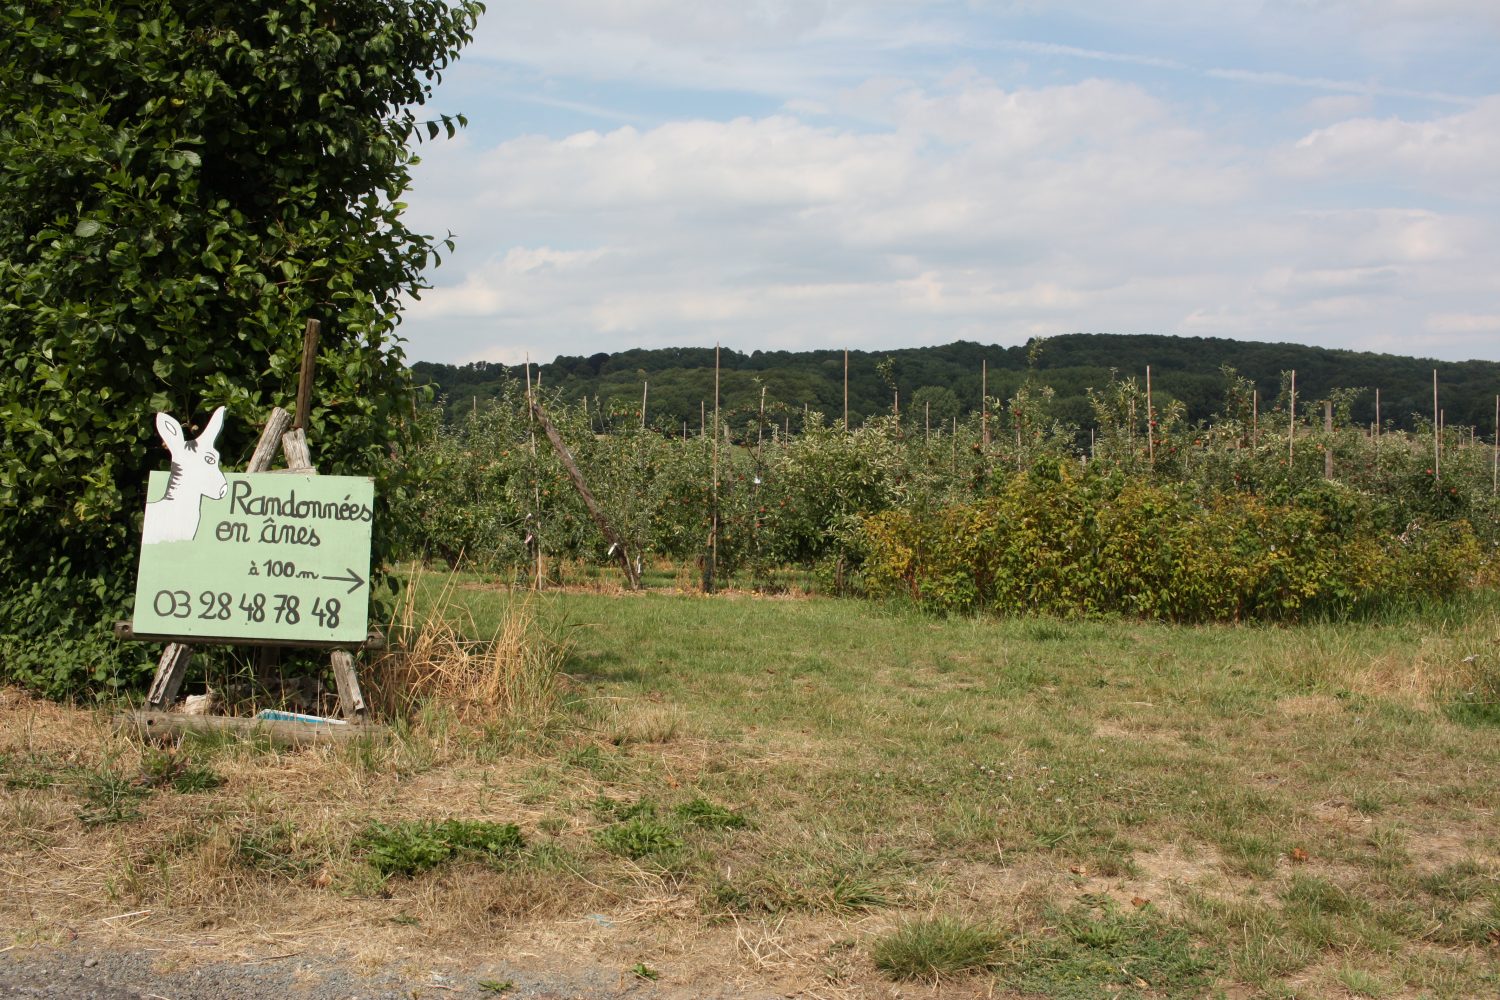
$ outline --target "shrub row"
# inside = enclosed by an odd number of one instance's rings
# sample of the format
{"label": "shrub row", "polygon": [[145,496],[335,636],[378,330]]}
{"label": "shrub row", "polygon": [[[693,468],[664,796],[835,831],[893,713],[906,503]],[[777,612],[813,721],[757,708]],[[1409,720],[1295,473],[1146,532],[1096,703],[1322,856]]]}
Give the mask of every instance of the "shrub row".
{"label": "shrub row", "polygon": [[1311,615],[1360,613],[1382,603],[1448,596],[1480,582],[1496,558],[1482,548],[1467,520],[1411,521],[1400,534],[1381,529],[1385,516],[1372,497],[1334,481],[1317,481],[1290,497],[1275,499],[1238,491],[1207,491],[1190,483],[1081,472],[1067,461],[1042,460],[1027,474],[1013,478],[991,497],[929,509],[895,509],[864,519],[864,584],[873,595],[905,595],[934,610],[1087,615],[1116,613],[1183,622],[1299,619]]}

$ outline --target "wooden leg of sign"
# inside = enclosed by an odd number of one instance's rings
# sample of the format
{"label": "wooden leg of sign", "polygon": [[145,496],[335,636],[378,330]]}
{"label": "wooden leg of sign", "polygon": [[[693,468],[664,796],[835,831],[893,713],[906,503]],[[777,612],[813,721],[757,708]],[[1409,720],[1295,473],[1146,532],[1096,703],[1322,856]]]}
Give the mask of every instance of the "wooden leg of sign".
{"label": "wooden leg of sign", "polygon": [[334,650],[331,654],[331,661],[340,701],[343,716],[349,721],[362,721],[366,715],[366,706],[357,680],[353,655],[346,650]]}
{"label": "wooden leg of sign", "polygon": [[278,691],[280,687],[281,648],[268,646],[259,648],[256,652],[256,683],[264,691]]}
{"label": "wooden leg of sign", "polygon": [[301,428],[285,433],[282,438],[283,453],[286,458],[289,471],[298,472],[317,473],[311,461],[310,450],[306,440],[305,432]]}
{"label": "wooden leg of sign", "polygon": [[277,447],[292,422],[292,416],[278,406],[271,411],[251,459],[245,470],[249,473],[265,472],[269,469]]}
{"label": "wooden leg of sign", "polygon": [[193,652],[189,645],[171,642],[165,649],[161,657],[154,679],[147,696],[147,703],[149,707],[165,710],[169,709],[175,701],[185,676]]}

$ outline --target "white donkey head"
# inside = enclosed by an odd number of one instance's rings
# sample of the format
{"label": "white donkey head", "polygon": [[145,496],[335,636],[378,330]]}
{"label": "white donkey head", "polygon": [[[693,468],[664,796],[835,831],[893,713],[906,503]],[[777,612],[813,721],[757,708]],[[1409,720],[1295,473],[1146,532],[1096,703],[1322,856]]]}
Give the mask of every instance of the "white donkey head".
{"label": "white donkey head", "polygon": [[188,441],[179,422],[167,413],[156,413],[156,427],[172,458],[171,471],[165,495],[159,500],[148,504],[143,542],[190,540],[195,536],[198,524],[200,498],[221,499],[227,491],[227,483],[219,464],[219,455],[214,445],[223,424],[225,410],[222,406],[216,409],[198,438]]}

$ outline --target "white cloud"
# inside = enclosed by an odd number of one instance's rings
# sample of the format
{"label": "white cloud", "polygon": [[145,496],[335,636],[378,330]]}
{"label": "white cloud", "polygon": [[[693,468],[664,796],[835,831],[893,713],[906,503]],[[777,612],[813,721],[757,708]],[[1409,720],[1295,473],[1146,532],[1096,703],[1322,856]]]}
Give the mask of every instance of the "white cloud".
{"label": "white cloud", "polygon": [[1422,121],[1397,118],[1353,118],[1314,131],[1302,137],[1284,158],[1288,169],[1309,176],[1370,177],[1433,188],[1446,195],[1493,195],[1500,192],[1500,97],[1490,97],[1467,112]]}
{"label": "white cloud", "polygon": [[[492,57],[566,78],[727,87],[783,96],[778,114],[641,116],[625,105],[616,117],[633,123],[594,131],[510,136],[481,148],[471,137],[423,148],[411,218],[420,231],[457,231],[460,250],[433,276],[439,284],[408,311],[414,358],[496,358],[721,341],[734,347],[900,346],[968,338],[1005,342],[1073,330],[1195,333],[1364,347],[1422,339],[1424,353],[1471,351],[1495,313],[1491,276],[1499,266],[1500,98],[1477,99],[1461,112],[1375,114],[1396,87],[1362,83],[1342,89],[1338,76],[1254,68],[1254,79],[1315,85],[1336,93],[1317,98],[1273,87],[1289,104],[1264,117],[1303,135],[1260,134],[1205,113],[1205,102],[1126,80],[1098,77],[1016,82],[957,60],[914,68],[889,62],[912,8],[901,4],[691,4],[683,0],[604,4],[573,1],[501,10],[517,30],[508,33],[492,13],[480,32]],[[1201,57],[1124,56],[1058,43],[1053,54],[1078,57],[1091,74],[1146,68],[1174,75]],[[1310,3],[1305,17],[1351,20],[1352,7]],[[605,112],[607,107],[547,93],[544,102]],[[949,23],[938,17],[921,44],[939,44]],[[920,10],[958,17],[959,6],[931,2]],[[1387,20],[1421,15],[1390,1]],[[1435,25],[1465,14],[1456,3]],[[1155,2],[1158,14],[1186,8]],[[827,66],[808,56],[833,52]]]}

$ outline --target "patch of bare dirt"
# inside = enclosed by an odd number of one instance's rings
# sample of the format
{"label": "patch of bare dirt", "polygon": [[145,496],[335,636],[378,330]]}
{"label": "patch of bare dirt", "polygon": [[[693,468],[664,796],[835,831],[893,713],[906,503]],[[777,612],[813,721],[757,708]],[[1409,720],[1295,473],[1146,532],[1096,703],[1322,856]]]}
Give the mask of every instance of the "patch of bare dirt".
{"label": "patch of bare dirt", "polygon": [[1306,718],[1335,716],[1343,713],[1343,704],[1331,695],[1317,694],[1284,697],[1276,703],[1277,711],[1283,716],[1290,718]]}

